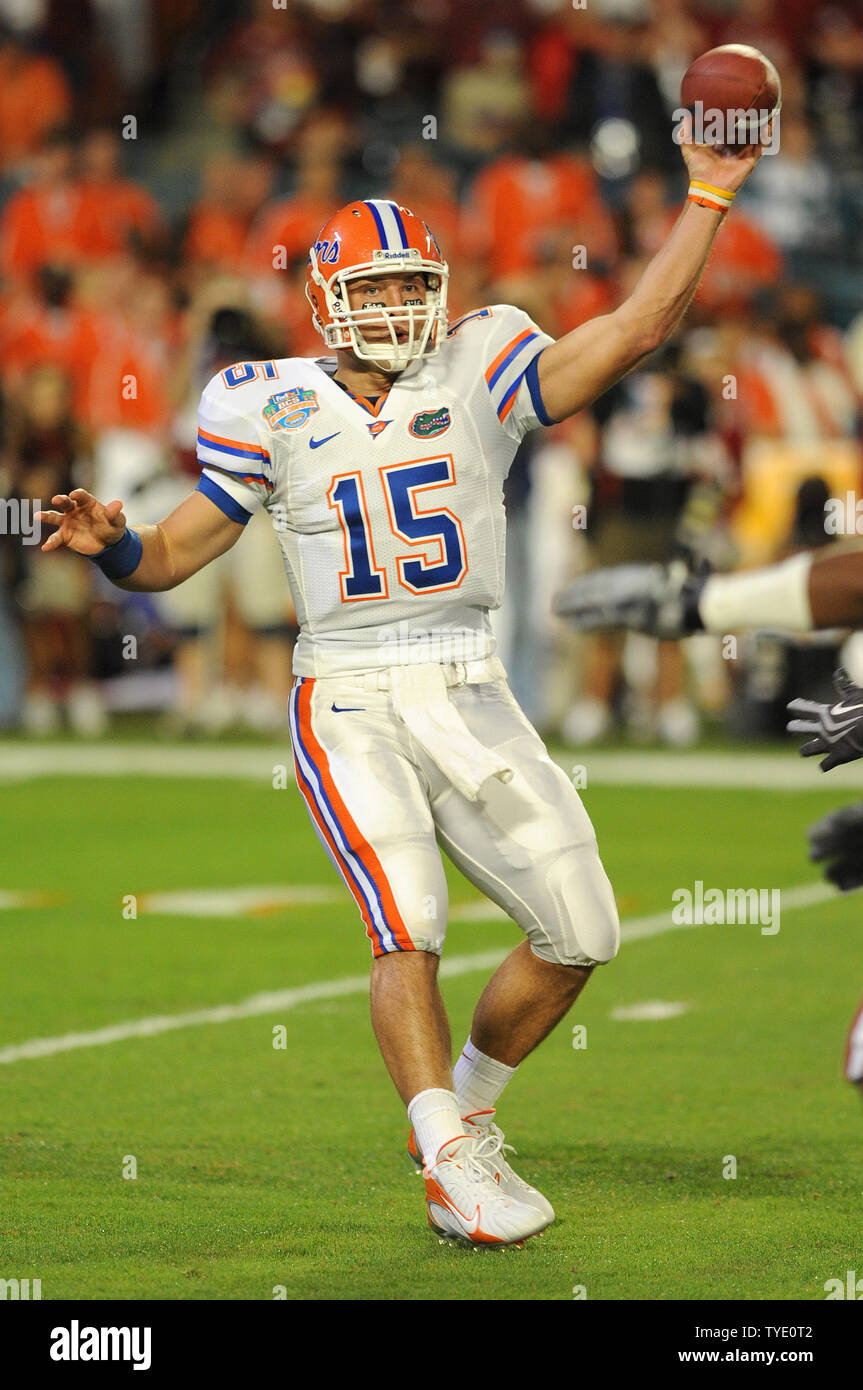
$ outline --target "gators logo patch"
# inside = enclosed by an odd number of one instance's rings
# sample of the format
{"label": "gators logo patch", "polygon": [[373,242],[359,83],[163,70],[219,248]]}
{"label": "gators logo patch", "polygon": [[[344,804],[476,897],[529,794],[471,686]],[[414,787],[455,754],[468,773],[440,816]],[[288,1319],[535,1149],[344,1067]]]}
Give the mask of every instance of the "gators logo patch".
{"label": "gators logo patch", "polygon": [[443,407],[436,410],[416,413],[409,424],[409,432],[416,437],[424,439],[439,435],[449,428],[452,422],[448,408]]}
{"label": "gators logo patch", "polygon": [[305,388],[294,388],[271,396],[262,411],[263,418],[271,430],[297,431],[307,424],[310,418],[320,410],[316,390]]}

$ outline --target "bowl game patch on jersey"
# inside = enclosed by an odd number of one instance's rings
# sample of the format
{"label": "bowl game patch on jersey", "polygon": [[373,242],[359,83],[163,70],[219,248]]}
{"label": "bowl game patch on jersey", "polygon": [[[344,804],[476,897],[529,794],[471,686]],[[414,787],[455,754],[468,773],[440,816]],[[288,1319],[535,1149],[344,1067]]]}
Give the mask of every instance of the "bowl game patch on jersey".
{"label": "bowl game patch on jersey", "polygon": [[303,428],[313,414],[317,413],[320,408],[317,392],[313,389],[298,387],[270,396],[261,414],[268,428],[275,431],[282,430],[294,431]]}

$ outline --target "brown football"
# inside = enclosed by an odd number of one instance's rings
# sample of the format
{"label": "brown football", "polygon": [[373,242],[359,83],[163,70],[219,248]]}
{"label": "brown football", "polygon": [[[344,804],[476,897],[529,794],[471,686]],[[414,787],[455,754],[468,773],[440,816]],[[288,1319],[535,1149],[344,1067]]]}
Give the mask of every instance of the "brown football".
{"label": "brown football", "polygon": [[[696,141],[699,104],[706,135],[704,142],[730,146],[751,143],[779,111],[781,104],[781,81],[775,65],[758,50],[747,45],[727,44],[708,51],[695,60],[684,75],[681,87],[681,103],[696,119]],[[719,127],[712,113],[723,113],[724,135],[715,133]],[[756,112],[757,116],[742,117],[744,112]]]}

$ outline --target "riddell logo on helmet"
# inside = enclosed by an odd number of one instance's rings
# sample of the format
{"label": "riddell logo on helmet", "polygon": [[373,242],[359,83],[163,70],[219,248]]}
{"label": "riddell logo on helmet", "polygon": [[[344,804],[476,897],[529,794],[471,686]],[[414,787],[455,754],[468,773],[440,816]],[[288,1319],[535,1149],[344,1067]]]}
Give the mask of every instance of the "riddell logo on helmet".
{"label": "riddell logo on helmet", "polygon": [[419,252],[416,248],[398,250],[374,249],[372,254],[375,261],[405,260],[418,262],[422,259]]}

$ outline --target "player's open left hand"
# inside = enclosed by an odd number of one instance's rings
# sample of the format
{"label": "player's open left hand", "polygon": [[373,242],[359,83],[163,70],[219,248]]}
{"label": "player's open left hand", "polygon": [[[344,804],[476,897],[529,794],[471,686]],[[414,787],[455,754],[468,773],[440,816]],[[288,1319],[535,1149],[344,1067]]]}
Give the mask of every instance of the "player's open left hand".
{"label": "player's open left hand", "polygon": [[826,755],[819,766],[825,772],[838,765],[856,760],[863,756],[863,689],[854,684],[843,669],[839,669],[834,675],[834,685],[840,699],[832,705],[797,698],[788,704],[788,712],[802,717],[790,721],[787,725],[788,732],[815,735],[799,749],[802,756]]}
{"label": "player's open left hand", "polygon": [[55,510],[36,512],[36,519],[57,527],[41,547],[42,551],[50,551],[65,546],[81,555],[91,556],[120,541],[126,528],[122,502],[118,500],[103,504],[83,489],[75,489],[68,495],[56,495],[51,500]]}

